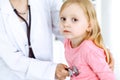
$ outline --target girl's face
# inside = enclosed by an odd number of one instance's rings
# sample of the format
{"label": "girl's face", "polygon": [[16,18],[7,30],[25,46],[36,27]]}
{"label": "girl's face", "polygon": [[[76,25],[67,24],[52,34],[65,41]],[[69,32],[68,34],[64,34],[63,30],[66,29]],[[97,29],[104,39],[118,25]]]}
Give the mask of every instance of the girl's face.
{"label": "girl's face", "polygon": [[86,30],[88,29],[89,25],[89,24],[85,15],[81,7],[77,4],[72,4],[68,6],[63,9],[60,14],[60,30],[63,35],[67,38],[72,39],[80,39],[78,38],[83,39],[84,38],[86,34]]}

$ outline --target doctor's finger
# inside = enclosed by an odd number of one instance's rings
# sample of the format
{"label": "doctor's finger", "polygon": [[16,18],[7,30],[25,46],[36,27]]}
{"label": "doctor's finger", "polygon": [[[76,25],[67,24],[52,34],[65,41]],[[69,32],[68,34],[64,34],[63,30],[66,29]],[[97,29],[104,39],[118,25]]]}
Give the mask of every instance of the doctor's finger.
{"label": "doctor's finger", "polygon": [[66,77],[69,76],[69,72],[65,69],[64,68],[61,72],[62,75]]}

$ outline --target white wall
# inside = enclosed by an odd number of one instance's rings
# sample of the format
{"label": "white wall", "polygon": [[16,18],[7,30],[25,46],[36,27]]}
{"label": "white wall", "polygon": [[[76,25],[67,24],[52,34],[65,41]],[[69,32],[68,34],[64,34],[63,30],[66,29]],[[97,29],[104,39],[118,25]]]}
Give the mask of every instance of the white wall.
{"label": "white wall", "polygon": [[111,3],[111,10],[110,13],[111,13],[110,17],[111,15],[110,20],[111,25],[110,30],[111,36],[110,34],[110,39],[111,45],[110,43],[111,46],[110,47],[113,53],[113,54],[115,61],[115,72],[117,79],[118,80],[120,80],[120,48],[119,50],[120,46],[120,35],[119,37],[120,31],[120,12],[119,8],[120,8],[119,0],[112,0]]}
{"label": "white wall", "polygon": [[120,80],[120,59],[119,61],[120,57],[120,48],[119,50],[120,46],[120,35],[119,37],[120,31],[120,12],[119,8],[120,8],[119,0],[102,0],[102,6],[101,11],[102,9],[101,13],[102,11],[102,21],[101,19],[102,25],[102,29],[103,35],[105,42],[105,43],[109,48],[112,53],[113,56],[115,61],[115,67],[114,71],[116,76],[116,80]]}

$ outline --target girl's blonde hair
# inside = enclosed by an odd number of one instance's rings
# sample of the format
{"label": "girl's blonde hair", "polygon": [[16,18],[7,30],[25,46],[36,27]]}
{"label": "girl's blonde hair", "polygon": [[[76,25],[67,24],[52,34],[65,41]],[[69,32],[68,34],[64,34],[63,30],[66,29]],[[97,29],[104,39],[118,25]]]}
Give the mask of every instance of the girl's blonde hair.
{"label": "girl's blonde hair", "polygon": [[110,63],[110,55],[107,49],[104,45],[103,40],[100,29],[100,26],[99,26],[97,18],[95,9],[93,5],[90,1],[91,0],[66,0],[62,6],[60,12],[61,13],[63,9],[67,7],[72,4],[78,4],[83,10],[87,19],[90,24],[90,27],[92,27],[91,31],[86,33],[88,34],[86,38],[86,39],[90,39],[99,47],[103,49],[104,49],[106,55],[106,59],[107,63]]}

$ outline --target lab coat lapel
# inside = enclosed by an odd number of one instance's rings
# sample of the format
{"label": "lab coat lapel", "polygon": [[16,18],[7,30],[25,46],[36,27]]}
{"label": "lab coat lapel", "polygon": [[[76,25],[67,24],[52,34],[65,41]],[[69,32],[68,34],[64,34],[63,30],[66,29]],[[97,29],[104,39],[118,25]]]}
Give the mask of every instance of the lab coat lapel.
{"label": "lab coat lapel", "polygon": [[13,9],[11,5],[10,4],[9,0],[7,0],[2,2],[5,2],[4,5],[0,5],[3,7],[1,7],[3,14],[3,16],[5,24],[6,31],[10,37],[14,38],[16,42],[16,45],[18,45],[18,47],[22,50],[25,55],[27,55],[29,54],[26,54],[25,43],[27,43],[27,36],[25,32],[20,25],[21,25],[19,21],[18,16],[14,14],[16,13],[13,12]]}
{"label": "lab coat lapel", "polygon": [[[9,20],[6,22],[9,22],[5,24],[8,24],[5,26],[8,26],[7,29],[8,34],[12,34],[14,39],[15,39],[15,40],[17,44],[17,46],[18,44],[21,50],[22,50],[25,55],[26,53],[25,45],[27,42],[27,37],[25,32],[20,25],[20,21],[19,23],[18,18],[13,18],[18,16],[16,16],[12,15],[14,16],[10,16],[6,19]],[[13,19],[13,20],[12,21],[12,19]],[[10,30],[11,30],[11,31],[10,32]]]}
{"label": "lab coat lapel", "polygon": [[[36,32],[39,33],[37,32],[41,30],[38,28],[39,23],[40,25],[39,21],[41,20],[37,19],[40,17],[38,16],[39,12],[37,11],[36,10],[36,6],[34,6],[35,4],[34,5],[35,1],[31,0],[28,0],[28,4],[30,5],[31,11],[31,32],[30,30],[31,34],[30,32],[31,43],[32,49],[36,58],[38,57],[38,53],[37,55],[36,53],[35,49],[36,51],[34,44],[34,40],[36,40],[36,36],[38,36],[38,34],[36,34]],[[40,26],[39,25],[39,27],[40,27]],[[38,37],[37,38],[38,40]]]}
{"label": "lab coat lapel", "polygon": [[[38,2],[40,1],[38,0],[37,0],[33,2],[33,0],[29,0],[29,4],[31,7],[31,16],[32,14],[31,19],[31,42],[32,48],[34,52],[34,54],[36,58],[40,58],[42,52],[38,50],[41,48],[38,46],[43,44],[43,42],[40,42],[45,40],[44,36],[45,38],[45,34],[44,34],[46,30],[47,29],[43,26],[45,26],[48,24],[45,25],[45,21],[44,23],[45,20],[43,20],[45,16],[46,15],[42,15],[45,13],[41,12],[40,11],[40,10],[43,11],[42,8],[43,10],[42,4]],[[36,5],[38,6],[33,6]]]}
{"label": "lab coat lapel", "polygon": [[[25,32],[20,25],[21,25],[19,21],[18,22],[18,18],[15,18],[15,19],[11,21],[10,19],[12,19],[12,17],[18,17],[15,15],[11,16],[8,17],[8,22],[7,27],[8,25],[10,29],[9,30],[11,30],[12,33],[14,38],[15,38],[15,40],[18,44],[21,50],[26,54],[26,50],[25,47],[26,49],[25,44],[27,44],[27,36]],[[11,31],[7,31],[9,32]]]}

